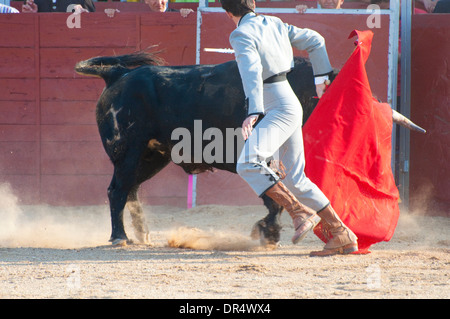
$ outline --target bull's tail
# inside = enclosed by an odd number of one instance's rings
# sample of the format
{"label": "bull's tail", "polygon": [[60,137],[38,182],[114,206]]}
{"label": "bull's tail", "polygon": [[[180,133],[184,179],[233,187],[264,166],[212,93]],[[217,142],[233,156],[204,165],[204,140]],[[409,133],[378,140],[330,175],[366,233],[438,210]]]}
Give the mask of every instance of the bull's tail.
{"label": "bull's tail", "polygon": [[125,70],[145,65],[164,65],[166,61],[157,55],[162,51],[148,52],[144,51],[140,51],[131,54],[107,57],[96,57],[83,61],[78,62],[75,67],[75,71],[80,74],[100,77],[107,81],[113,73],[116,73],[117,69],[123,69]]}

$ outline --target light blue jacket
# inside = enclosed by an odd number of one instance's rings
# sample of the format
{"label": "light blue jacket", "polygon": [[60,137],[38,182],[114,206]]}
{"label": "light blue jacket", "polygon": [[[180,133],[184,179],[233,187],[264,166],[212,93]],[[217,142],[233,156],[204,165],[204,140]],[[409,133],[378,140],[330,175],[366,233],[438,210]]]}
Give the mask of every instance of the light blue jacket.
{"label": "light blue jacket", "polygon": [[248,13],[242,17],[237,27],[230,35],[230,43],[235,52],[235,56],[243,83],[244,91],[249,104],[248,114],[264,114],[263,95],[263,81],[268,78],[279,73],[288,71],[294,66],[292,45],[299,50],[304,50],[308,52],[315,76],[323,75],[332,71],[326,49],[324,38],[318,32],[308,29],[302,29],[282,22],[279,18],[271,16],[257,15],[253,13]]}

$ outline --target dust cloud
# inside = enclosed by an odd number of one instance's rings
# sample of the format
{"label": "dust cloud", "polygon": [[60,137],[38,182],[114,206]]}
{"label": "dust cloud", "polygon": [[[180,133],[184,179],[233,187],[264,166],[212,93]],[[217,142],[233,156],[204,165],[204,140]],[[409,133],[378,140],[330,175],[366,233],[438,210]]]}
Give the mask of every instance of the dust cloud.
{"label": "dust cloud", "polygon": [[34,206],[27,206],[19,205],[18,197],[12,193],[10,186],[7,184],[0,184],[0,247],[8,248],[27,247],[52,248],[76,248],[104,244],[107,242],[107,237],[110,231],[109,224],[110,226],[109,213],[106,206],[102,215],[98,213],[99,209],[90,207],[58,207],[42,205]]}
{"label": "dust cloud", "polygon": [[12,193],[10,188],[8,184],[0,184],[0,201],[1,205],[0,212],[0,245],[2,245],[15,235],[18,226],[19,220],[22,216],[22,211],[17,204],[18,200]]}
{"label": "dust cloud", "polygon": [[[19,199],[11,190],[8,184],[0,184],[0,248],[16,248],[23,247],[40,248],[71,249],[109,245],[108,241],[111,230],[109,205],[75,207],[39,205],[28,206],[19,204]],[[206,205],[190,209],[161,206],[146,206],[144,210],[150,231],[150,241],[158,246],[165,246],[198,250],[253,251],[260,249],[258,240],[252,240],[249,235],[251,228],[255,222],[268,214],[264,206],[236,206]],[[414,212],[401,212],[393,240],[406,246],[413,244],[432,247],[449,247],[448,226],[449,218],[436,216],[432,219],[419,210]],[[283,213],[281,217],[283,232],[292,233],[292,222],[287,214]],[[124,218],[125,227],[130,239],[135,240],[129,214],[125,211]],[[385,244],[381,243],[375,246],[382,248]],[[234,223],[224,223],[231,219]],[[431,232],[424,229],[431,229],[435,230]]]}
{"label": "dust cloud", "polygon": [[170,232],[168,239],[168,243],[170,247],[195,249],[200,250],[209,250],[230,251],[234,250],[243,251],[253,250],[259,247],[258,243],[252,240],[248,237],[236,232],[230,231],[224,231],[210,230],[208,231],[197,228],[182,226]]}

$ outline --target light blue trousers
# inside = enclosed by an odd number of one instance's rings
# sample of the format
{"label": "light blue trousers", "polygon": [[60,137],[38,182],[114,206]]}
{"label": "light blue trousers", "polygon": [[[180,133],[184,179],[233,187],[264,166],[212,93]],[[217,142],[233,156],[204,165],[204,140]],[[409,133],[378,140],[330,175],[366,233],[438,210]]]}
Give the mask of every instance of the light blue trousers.
{"label": "light blue trousers", "polygon": [[286,176],[283,180],[283,184],[294,194],[301,203],[317,211],[321,210],[329,204],[329,200],[323,193],[305,174],[305,161],[302,130],[302,122],[303,110],[298,99],[287,81],[282,81],[268,84],[264,84],[264,96],[265,116],[253,130],[251,135],[246,141],[237,163],[237,172],[251,187],[258,196],[262,196],[264,192],[278,182],[279,178],[267,164],[270,159],[281,160],[285,168]]}

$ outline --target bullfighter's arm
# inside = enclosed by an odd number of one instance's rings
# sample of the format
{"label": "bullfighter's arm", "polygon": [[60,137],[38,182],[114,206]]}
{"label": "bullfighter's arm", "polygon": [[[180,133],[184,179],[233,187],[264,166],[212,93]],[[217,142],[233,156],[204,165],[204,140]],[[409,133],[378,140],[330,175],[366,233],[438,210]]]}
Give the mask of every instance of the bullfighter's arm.
{"label": "bullfighter's arm", "polygon": [[241,77],[246,98],[248,103],[248,115],[255,115],[264,114],[263,93],[262,65],[259,53],[258,53],[254,43],[251,39],[251,35],[246,34],[235,29],[230,36],[230,43],[235,52],[235,57]]}
{"label": "bullfighter's arm", "polygon": [[315,77],[324,76],[332,72],[332,68],[329,60],[327,52],[324,38],[317,32],[313,30],[305,28],[300,28],[287,24],[285,24],[288,30],[290,41],[293,46],[299,50],[303,50],[307,51],[312,65]]}

